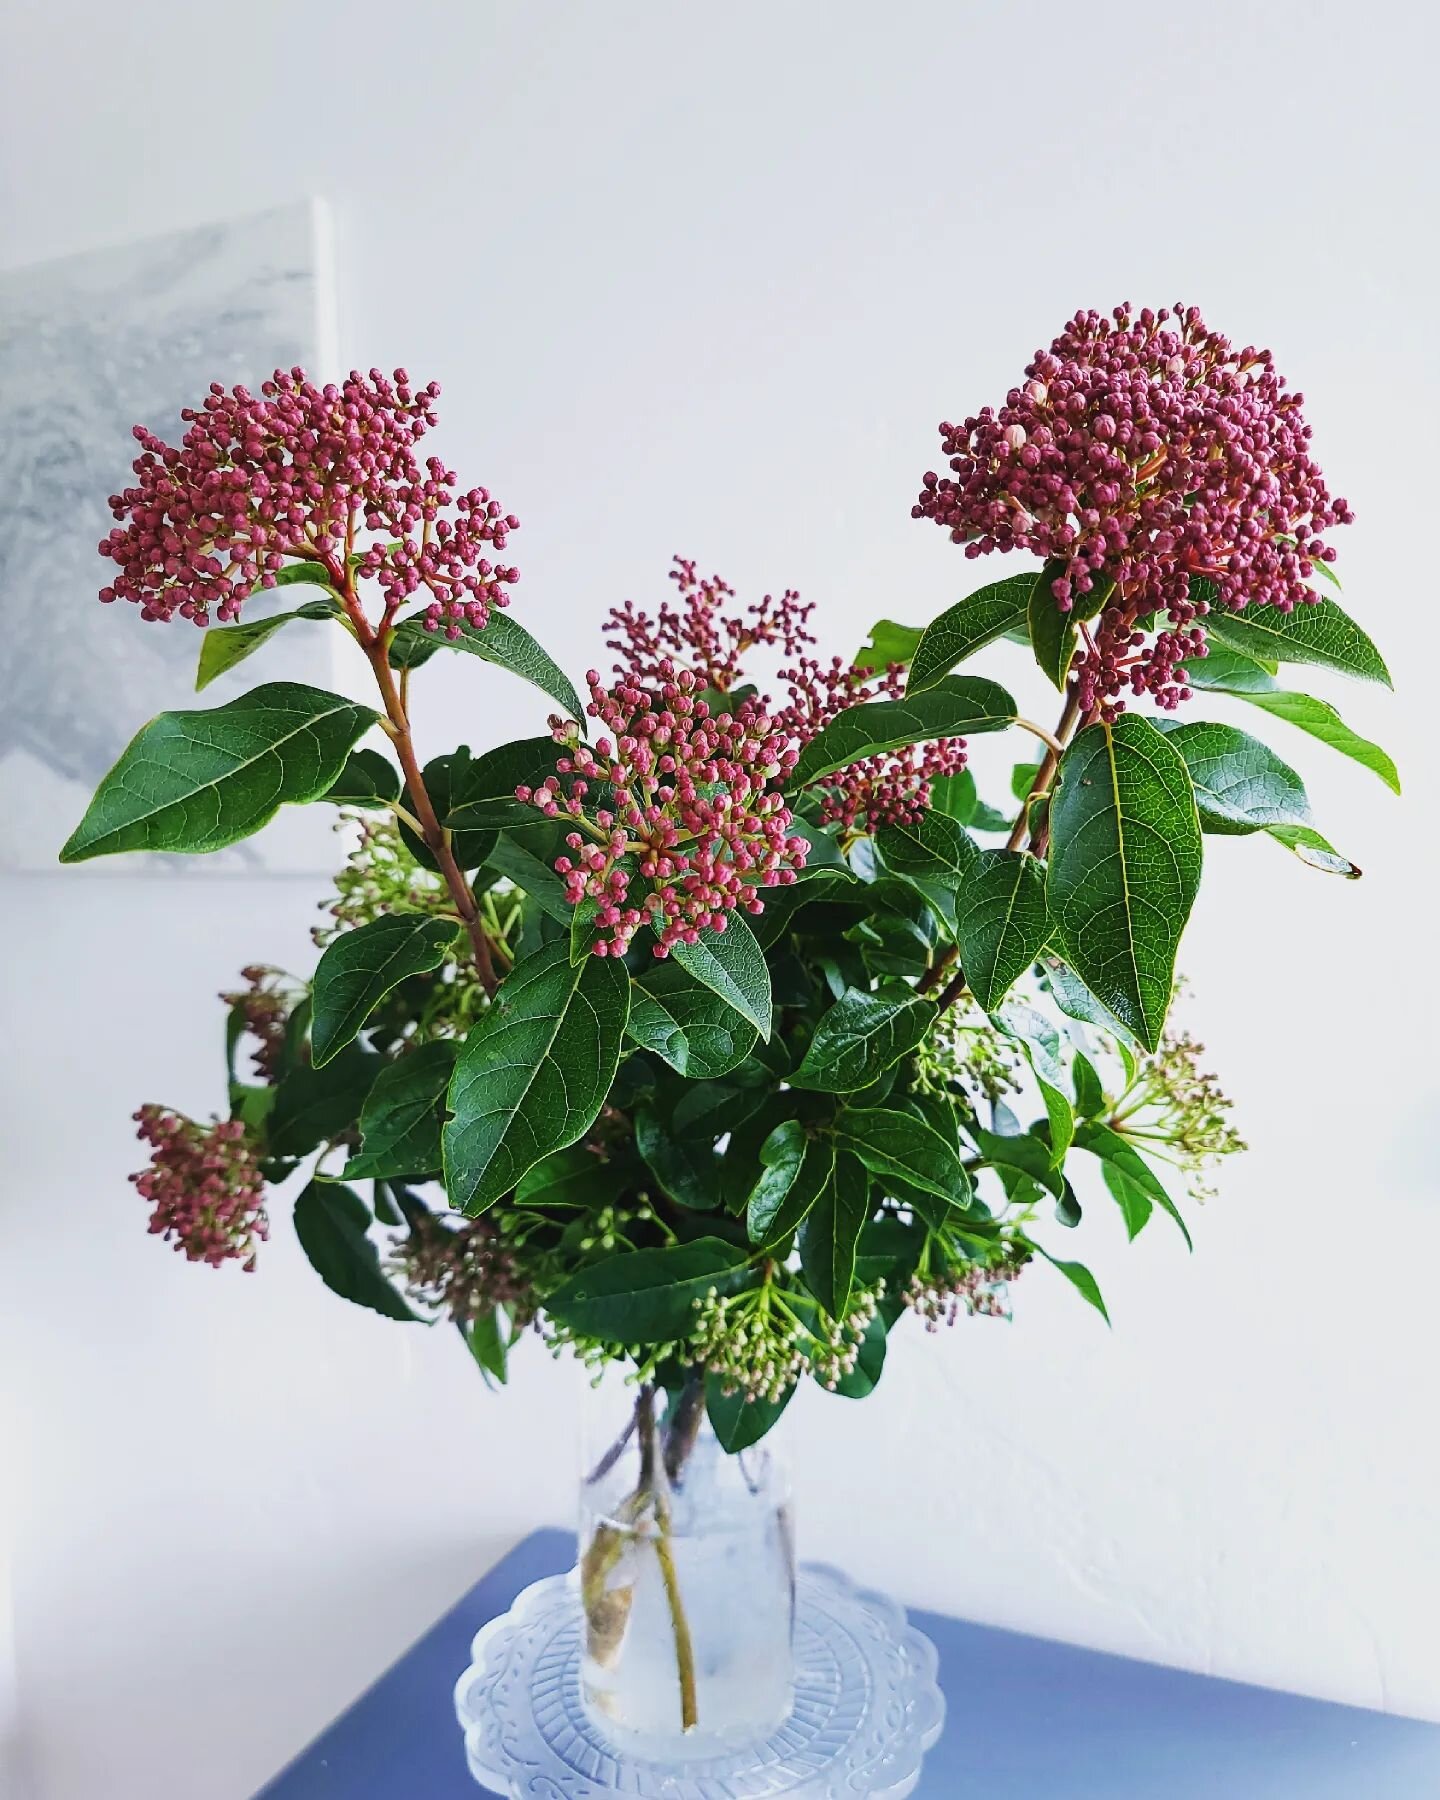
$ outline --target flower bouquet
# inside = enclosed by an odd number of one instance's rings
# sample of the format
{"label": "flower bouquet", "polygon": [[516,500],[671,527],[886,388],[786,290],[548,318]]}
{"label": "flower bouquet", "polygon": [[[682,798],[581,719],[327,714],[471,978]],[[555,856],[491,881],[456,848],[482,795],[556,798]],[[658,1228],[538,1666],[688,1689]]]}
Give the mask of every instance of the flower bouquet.
{"label": "flower bouquet", "polygon": [[[923,627],[882,620],[854,661],[817,652],[814,608],[791,589],[746,603],[678,558],[665,602],[611,610],[601,633],[615,664],[577,689],[512,609],[514,516],[421,451],[439,390],[373,370],[330,386],[282,370],[257,393],[211,387],[174,447],[148,431],[102,552],[119,570],[100,598],[202,627],[197,686],[254,655],[277,657],[292,619],[328,621],[368,669],[372,703],[275,679],[218,708],[165,713],[138,731],[62,851],[66,863],[137,849],[206,854],[260,830],[282,804],[335,807],[349,842],[306,977],[256,966],[225,996],[225,1104],[209,1123],[147,1105],[136,1115],[152,1161],[135,1179],[156,1232],[191,1260],[255,1268],[282,1191],[303,1249],[327,1287],[399,1323],[448,1321],[491,1382],[531,1338],[629,1383],[586,1458],[579,1576],[587,1705],[622,1739],[740,1743],[771,1728],[788,1705],[793,1556],[785,1482],[767,1436],[804,1380],[852,1400],[876,1387],[896,1323],[1006,1315],[1017,1279],[1062,1278],[1103,1315],[1096,1279],[1060,1247],[1080,1215],[1075,1164],[1096,1165],[1132,1239],[1159,1211],[1176,1230],[1218,1159],[1242,1147],[1197,1044],[1168,1026],[1179,941],[1200,885],[1206,834],[1248,835],[1321,871],[1359,873],[1315,828],[1300,776],[1267,742],[1184,703],[1220,692],[1398,782],[1391,761],[1321,701],[1280,683],[1281,664],[1312,664],[1386,682],[1380,653],[1334,598],[1332,531],[1352,518],[1314,463],[1302,407],[1263,350],[1235,348],[1189,308],[1074,317],[1001,405],[940,428],[947,473],[925,473],[914,508],[974,557],[1006,555],[1015,571],[954,601]],[[425,665],[451,654],[532,684],[549,702],[533,736],[490,749],[419,747]],[[1052,708],[1037,722],[972,662],[1000,638],[1030,645]],[[1004,731],[1026,743],[1009,794],[981,796],[966,760],[970,739]]]}

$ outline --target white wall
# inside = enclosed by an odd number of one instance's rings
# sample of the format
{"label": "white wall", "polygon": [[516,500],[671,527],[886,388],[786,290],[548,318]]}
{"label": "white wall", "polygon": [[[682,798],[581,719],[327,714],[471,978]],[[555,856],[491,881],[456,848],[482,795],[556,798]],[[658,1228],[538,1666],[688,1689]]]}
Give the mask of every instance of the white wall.
{"label": "white wall", "polygon": [[[922,619],[979,579],[939,532],[907,518],[940,418],[996,398],[1076,305],[1193,300],[1236,338],[1272,344],[1307,396],[1323,464],[1360,516],[1342,544],[1349,599],[1393,657],[1399,694],[1316,683],[1403,759],[1406,801],[1295,738],[1323,823],[1368,873],[1356,886],[1310,874],[1266,844],[1212,842],[1204,902],[1182,956],[1198,991],[1192,1014],[1236,1096],[1253,1148],[1197,1222],[1194,1261],[1159,1222],[1131,1250],[1099,1204],[1080,1235],[1112,1302],[1113,1335],[1043,1272],[1020,1284],[1016,1325],[903,1336],[881,1393],[861,1411],[816,1395],[799,1416],[806,1548],[926,1603],[1191,1667],[1440,1718],[1435,1531],[1436,1254],[1433,707],[1424,690],[1433,617],[1434,11],[1417,5],[995,6],[962,3],[519,6],[253,1],[240,11],[161,0],[12,0],[4,33],[3,260],[15,264],[320,192],[334,205],[347,359],[408,366],[445,384],[443,451],[519,513],[524,618],[578,673],[597,653],[596,616],[621,596],[658,598],[676,549],[752,588],[794,583],[823,604],[835,649],[851,650],[876,614]],[[279,879],[191,887],[56,875],[7,885],[3,1058],[7,1352],[30,1445],[14,1581],[20,1700],[40,1800],[240,1800],[525,1528],[568,1514],[574,1382],[533,1354],[504,1398],[487,1398],[447,1335],[400,1330],[325,1296],[281,1225],[255,1279],[191,1268],[147,1238],[130,1189],[132,1104],[157,1097],[202,1113],[220,1100],[217,992],[246,959],[305,962],[311,888]],[[424,734],[434,748],[534,729],[525,694],[476,669],[445,669]],[[85,632],[89,594],[54,594]]]}

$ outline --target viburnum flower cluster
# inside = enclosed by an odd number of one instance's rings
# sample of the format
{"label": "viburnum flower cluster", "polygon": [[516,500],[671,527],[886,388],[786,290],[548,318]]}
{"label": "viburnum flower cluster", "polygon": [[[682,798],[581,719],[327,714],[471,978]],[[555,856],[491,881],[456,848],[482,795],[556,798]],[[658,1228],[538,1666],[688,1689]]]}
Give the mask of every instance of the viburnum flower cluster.
{"label": "viburnum flower cluster", "polygon": [[[482,486],[457,493],[457,476],[433,456],[420,463],[414,446],[436,422],[437,383],[417,388],[404,370],[352,372],[342,384],[316,385],[297,367],[276,372],[258,394],[213,383],[202,407],[181,412],[187,428],[177,448],[139,424],[133,431],[143,450],[133,465],[136,484],[109,498],[117,525],[98,547],[121,571],[99,597],[135,601],[146,620],[188,619],[198,625],[235,620],[247,595],[273,586],[287,560],[318,562],[338,590],[357,578],[373,578],[382,588],[387,619],[418,594],[425,600],[425,624],[456,637],[464,624],[483,628],[492,605],[504,606],[519,570],[493,559],[519,524]],[[377,541],[358,542],[362,529]]]}
{"label": "viburnum flower cluster", "polygon": [[[839,822],[845,830],[873,831],[882,826],[914,823],[930,807],[933,780],[962,771],[968,753],[964,738],[945,738],[862,759],[841,769],[817,786],[821,800],[820,823]],[[881,698],[899,698],[905,690],[904,667],[895,664],[879,675],[868,667],[847,665],[837,656],[825,667],[817,659],[801,657],[794,667],[780,671],[780,679],[788,685],[789,702],[778,718],[802,745],[847,707]]]}
{"label": "viburnum flower cluster", "polygon": [[535,1295],[494,1221],[481,1218],[455,1226],[418,1207],[407,1220],[408,1233],[394,1244],[392,1265],[401,1278],[408,1298],[425,1310],[448,1317],[465,1331],[498,1304],[510,1309],[514,1325],[528,1324],[536,1310]]}
{"label": "viburnum flower cluster", "polygon": [[258,1160],[242,1121],[234,1119],[202,1124],[154,1104],[143,1106],[134,1116],[139,1125],[138,1138],[152,1146],[150,1167],[130,1177],[141,1196],[153,1205],[149,1231],[169,1241],[190,1260],[219,1266],[229,1259],[239,1260],[246,1271],[254,1271],[258,1242],[269,1237],[263,1182]]}
{"label": "viburnum flower cluster", "polygon": [[[657,692],[624,681],[607,690],[593,669],[586,678],[591,698],[586,713],[612,734],[584,744],[575,723],[552,716],[551,733],[566,752],[557,759],[557,772],[535,788],[520,786],[516,796],[551,817],[569,816],[578,826],[565,839],[571,854],[556,860],[571,905],[595,901],[596,955],[622,955],[643,923],[655,932],[655,955],[666,957],[675,943],[696,943],[702,930],[723,932],[734,909],[761,912],[760,888],[793,882],[808,853],[807,839],[790,833],[792,817],[777,786],[794,767],[798,749],[756,701],[744,700],[732,712],[710,713],[701,676],[665,660],[659,664]],[[647,890],[638,902],[631,890],[637,879]]]}
{"label": "viburnum flower cluster", "polygon": [[239,972],[246,986],[240,990],[220,994],[219,998],[236,1013],[243,1034],[253,1040],[252,1063],[254,1075],[264,1084],[274,1084],[280,1077],[292,1008],[304,991],[280,970],[264,965],[249,965]]}
{"label": "viburnum flower cluster", "polygon": [[[941,524],[971,557],[1017,548],[1063,564],[1053,583],[1056,605],[1083,620],[1099,613],[1073,666],[1082,708],[1120,711],[1126,690],[1170,709],[1185,696],[1182,662],[1205,654],[1204,601],[1192,594],[1191,577],[1210,581],[1227,609],[1266,604],[1288,611],[1315,598],[1308,578],[1335,554],[1321,534],[1353,519],[1345,499],[1332,497],[1311,454],[1301,394],[1288,392],[1268,350],[1240,348],[1207,327],[1194,306],[1135,312],[1127,302],[1108,316],[1084,310],[1027,367],[1025,384],[1010,391],[1003,406],[939,427],[951,474],[927,473],[911,515]],[[1158,611],[1169,624],[1149,641],[1137,622]]]}
{"label": "viburnum flower cluster", "polygon": [[606,639],[606,647],[621,654],[615,671],[637,685],[653,686],[668,678],[662,673],[666,664],[684,666],[700,676],[705,684],[727,694],[743,673],[741,658],[756,646],[778,646],[785,658],[796,658],[815,641],[807,626],[815,603],[802,603],[796,590],[786,590],[778,600],[768,594],[740,615],[725,615],[721,608],[735,599],[735,590],[721,576],[698,577],[696,561],[675,556],[668,578],[677,584],[681,601],[678,607],[663,603],[654,619],[628,602],[610,613],[604,629],[617,635]]}

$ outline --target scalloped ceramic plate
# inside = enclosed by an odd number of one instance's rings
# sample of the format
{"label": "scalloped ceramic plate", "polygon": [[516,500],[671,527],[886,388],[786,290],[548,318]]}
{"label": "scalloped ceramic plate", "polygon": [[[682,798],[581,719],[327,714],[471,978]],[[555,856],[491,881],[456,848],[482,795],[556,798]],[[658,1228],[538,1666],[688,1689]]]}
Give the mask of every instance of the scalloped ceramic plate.
{"label": "scalloped ceramic plate", "polygon": [[455,1700],[472,1775],[479,1785],[510,1800],[793,1800],[855,1800],[862,1795],[904,1800],[916,1787],[924,1754],[940,1736],[945,1710],[934,1647],[887,1597],[859,1590],[834,1569],[810,1564],[800,1571],[797,1593],[795,1704],[790,1718],[765,1741],[747,1752],[669,1765],[624,1758],[590,1721],[582,1705],[580,1683],[580,1613],[572,1575],[547,1578],[521,1592],[509,1613],[483,1628],[472,1643],[472,1664],[456,1685]]}

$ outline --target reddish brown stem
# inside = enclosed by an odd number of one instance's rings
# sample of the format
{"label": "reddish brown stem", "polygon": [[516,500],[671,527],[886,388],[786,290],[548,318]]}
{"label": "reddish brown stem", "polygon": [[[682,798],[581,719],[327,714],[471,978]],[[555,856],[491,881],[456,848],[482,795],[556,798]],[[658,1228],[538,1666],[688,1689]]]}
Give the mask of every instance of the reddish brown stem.
{"label": "reddish brown stem", "polygon": [[[1052,783],[1061,757],[1052,746],[1037,768],[1006,846],[1009,851],[1018,851],[1030,835],[1030,806],[1035,797],[1047,791]],[[1067,696],[1055,733],[1055,739],[1063,751],[1073,735],[1079,721],[1080,707],[1077,693],[1073,688]]]}
{"label": "reddish brown stem", "polygon": [[389,733],[400,762],[411,807],[425,843],[437,862],[469,937],[481,982],[487,994],[494,994],[499,985],[488,940],[471,888],[453,853],[450,837],[440,822],[425,785],[414,745],[407,712],[388,657],[386,634],[366,633],[370,641],[361,640],[376,680],[389,723]]}

